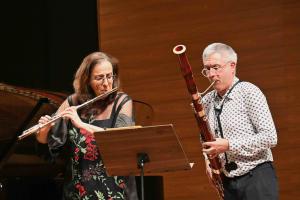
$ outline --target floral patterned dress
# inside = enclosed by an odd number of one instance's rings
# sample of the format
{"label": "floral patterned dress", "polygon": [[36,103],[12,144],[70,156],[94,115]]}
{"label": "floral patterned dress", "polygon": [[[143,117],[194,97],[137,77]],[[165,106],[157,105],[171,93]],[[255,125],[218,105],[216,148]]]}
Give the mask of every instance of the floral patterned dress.
{"label": "floral patterned dress", "polygon": [[[124,191],[126,179],[125,177],[108,177],[105,170],[96,142],[92,134],[84,131],[79,132],[76,128],[69,129],[69,137],[71,144],[71,162],[72,178],[70,182],[65,185],[65,199],[82,199],[87,200],[98,199],[100,200],[125,199],[125,195]],[[99,125],[104,121],[94,121],[93,125]]]}
{"label": "floral patterned dress", "polygon": [[[64,148],[67,148],[71,158],[70,163],[67,168],[67,172],[70,173],[70,180],[64,182],[64,199],[77,200],[109,200],[126,199],[125,188],[129,177],[116,176],[112,177],[107,176],[107,174],[101,158],[100,152],[94,137],[91,133],[73,127],[70,122],[68,130],[67,139],[68,141]],[[89,123],[99,127],[114,127],[114,119],[120,110],[119,106],[124,105],[120,103],[117,109],[116,106],[119,98],[117,97],[114,104],[110,118],[105,120],[95,120]],[[69,99],[69,104],[72,105],[72,104]]]}

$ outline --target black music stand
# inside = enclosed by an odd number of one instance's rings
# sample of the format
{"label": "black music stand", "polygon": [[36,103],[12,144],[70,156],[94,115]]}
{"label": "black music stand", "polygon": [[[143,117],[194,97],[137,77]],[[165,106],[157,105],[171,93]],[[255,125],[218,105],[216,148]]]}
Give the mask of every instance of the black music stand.
{"label": "black music stand", "polygon": [[120,176],[141,175],[141,192],[142,200],[144,200],[144,173],[157,173],[181,170],[188,170],[192,168],[192,166],[189,162],[174,129],[173,124],[169,124],[165,125],[140,127],[128,127],[112,129],[95,133],[95,138],[100,150],[103,161],[109,175],[112,176]]}

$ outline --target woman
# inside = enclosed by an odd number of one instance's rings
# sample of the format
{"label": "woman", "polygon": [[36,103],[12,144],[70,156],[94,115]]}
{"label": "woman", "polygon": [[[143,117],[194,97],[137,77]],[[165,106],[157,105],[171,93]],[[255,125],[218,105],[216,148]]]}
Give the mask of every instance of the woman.
{"label": "woman", "polygon": [[[37,135],[37,140],[41,143],[48,143],[50,152],[54,155],[62,149],[66,149],[70,154],[70,164],[67,170],[71,171],[72,178],[65,181],[64,192],[64,199],[83,199],[87,200],[96,199],[129,199],[129,195],[136,197],[135,187],[132,194],[128,194],[128,177],[108,177],[104,166],[102,162],[100,152],[96,144],[93,133],[98,131],[102,131],[106,128],[127,126],[134,125],[132,106],[132,101],[127,94],[119,92],[115,92],[106,97],[105,99],[96,101],[93,105],[83,108],[77,111],[74,106],[82,103],[94,97],[110,91],[119,85],[118,74],[118,66],[116,60],[101,52],[96,52],[85,57],[76,73],[73,85],[76,92],[67,98],[58,109],[57,114],[63,115],[63,120],[53,126],[49,125],[41,129]],[[47,115],[40,118],[39,123],[43,124],[49,121],[51,117]],[[131,183],[130,185],[136,185]]]}

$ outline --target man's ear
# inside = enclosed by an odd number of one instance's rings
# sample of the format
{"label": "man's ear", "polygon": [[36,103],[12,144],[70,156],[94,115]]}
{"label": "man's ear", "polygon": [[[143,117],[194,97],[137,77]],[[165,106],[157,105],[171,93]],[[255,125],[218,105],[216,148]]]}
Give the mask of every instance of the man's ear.
{"label": "man's ear", "polygon": [[234,69],[236,68],[236,63],[235,62],[231,62],[230,65],[231,68]]}

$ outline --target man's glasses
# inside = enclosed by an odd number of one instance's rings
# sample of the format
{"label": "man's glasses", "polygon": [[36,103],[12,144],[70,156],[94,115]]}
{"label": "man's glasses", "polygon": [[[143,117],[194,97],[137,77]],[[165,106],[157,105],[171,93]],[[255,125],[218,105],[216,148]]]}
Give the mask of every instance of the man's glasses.
{"label": "man's glasses", "polygon": [[112,74],[108,74],[104,75],[98,75],[94,76],[94,77],[93,79],[99,82],[101,83],[99,84],[103,84],[105,80],[105,79],[109,82],[111,82],[115,79],[116,75]]}
{"label": "man's glasses", "polygon": [[211,70],[212,70],[217,73],[221,72],[221,71],[227,64],[231,62],[232,61],[229,61],[227,62],[223,65],[216,64],[214,65],[210,65],[204,66],[204,67],[201,72],[203,76],[208,77]]}

